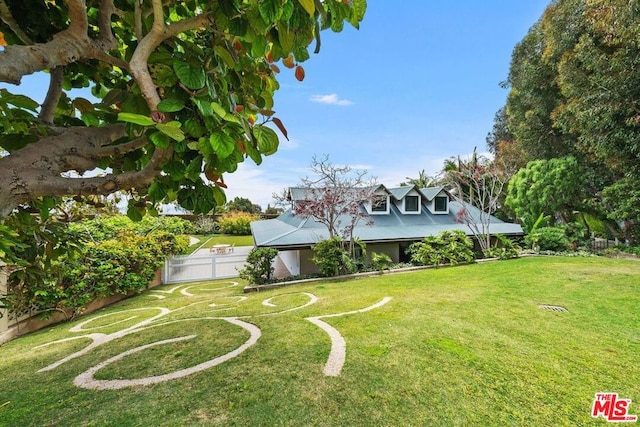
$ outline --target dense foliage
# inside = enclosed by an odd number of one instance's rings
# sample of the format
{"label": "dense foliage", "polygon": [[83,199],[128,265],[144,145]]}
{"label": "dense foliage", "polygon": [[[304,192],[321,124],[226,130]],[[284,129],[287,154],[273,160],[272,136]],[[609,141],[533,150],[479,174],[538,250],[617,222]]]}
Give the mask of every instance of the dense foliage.
{"label": "dense foliage", "polygon": [[190,234],[196,232],[196,227],[189,221],[176,217],[165,216],[157,217],[146,216],[140,221],[133,221],[126,216],[121,215],[106,217],[101,217],[89,220],[71,223],[69,226],[69,231],[76,235],[86,234],[87,239],[93,241],[99,241],[112,240],[123,230],[130,230],[139,234],[147,234],[153,231],[160,231],[176,235]]}
{"label": "dense foliage", "polygon": [[259,216],[245,212],[235,211],[224,214],[217,220],[218,227],[218,231],[223,234],[238,235],[250,235],[251,233],[250,223],[259,219]]}
{"label": "dense foliage", "polygon": [[[247,157],[259,165],[264,157],[277,152],[279,141],[275,129],[288,136],[282,121],[274,115],[274,94],[278,88],[278,61],[301,81],[306,76],[302,63],[320,50],[321,30],[342,31],[345,22],[357,28],[366,10],[366,0],[246,0],[130,1],[114,0],[94,1],[70,0],[62,1],[2,2],[0,9],[0,81],[17,86],[0,89],[0,148],[9,155],[0,158],[0,219],[21,204],[30,204],[49,196],[108,194],[123,190],[133,193],[128,212],[134,218],[154,209],[155,202],[175,202],[195,213],[206,212],[225,203],[224,175],[235,171]],[[51,84],[42,104],[19,92],[22,76],[46,70]],[[76,96],[68,91],[75,88],[91,88],[92,99]],[[100,176],[77,176],[98,167],[106,172]]]}
{"label": "dense foliage", "polygon": [[525,239],[526,245],[535,251],[548,251],[561,252],[569,250],[571,246],[570,242],[566,235],[566,228],[562,226],[558,226],[554,227],[541,227],[528,234]]}
{"label": "dense foliage", "polygon": [[[147,287],[168,255],[184,253],[189,244],[188,236],[174,234],[176,221],[171,219],[167,230],[155,229],[141,233],[136,228],[140,225],[132,223],[125,216],[94,220],[85,226],[76,224],[71,227],[55,222],[40,230],[41,236],[46,237],[45,232],[53,226],[65,228],[65,233],[57,229],[53,236],[65,236],[59,241],[34,241],[25,245],[18,254],[20,261],[9,276],[7,296],[2,297],[7,306],[16,314],[56,310],[69,310],[73,313],[79,312],[95,298],[141,291]],[[46,257],[46,251],[61,251],[58,257]],[[60,245],[73,245],[74,251],[60,249]]]}
{"label": "dense foliage", "polygon": [[537,160],[529,162],[527,166],[516,173],[509,183],[507,192],[506,203],[513,211],[526,232],[531,231],[534,223],[541,214],[548,218],[552,226],[558,223],[567,223],[573,220],[575,211],[583,211],[588,208],[586,201],[587,196],[586,191],[582,186],[584,171],[573,157],[564,157],[545,160]]}
{"label": "dense foliage", "polygon": [[[541,190],[530,198],[537,207],[529,213],[534,216],[543,211],[536,200],[548,199],[551,205],[546,213],[563,215],[580,201],[578,209],[602,220],[610,220],[607,226],[618,235],[634,241],[636,224],[640,223],[640,144],[640,115],[636,104],[640,94],[640,69],[637,65],[640,58],[640,4],[623,0],[596,2],[584,0],[554,0],[514,50],[507,84],[510,89],[505,114],[496,116],[494,131],[489,140],[495,153],[515,162],[538,160],[573,159],[573,171],[566,178],[556,174],[546,182],[558,187],[553,191],[545,193]],[[558,207],[558,197],[573,200]],[[564,191],[571,185],[569,192]]]}
{"label": "dense foliage", "polygon": [[464,262],[472,262],[476,259],[473,250],[473,242],[461,230],[454,230],[452,231],[444,231],[436,236],[426,236],[422,242],[413,243],[407,250],[413,264],[418,265],[432,265],[437,266],[445,264],[454,265]]}
{"label": "dense foliage", "polygon": [[269,283],[271,281],[274,270],[273,261],[278,254],[277,250],[273,248],[255,247],[249,253],[246,260],[245,268],[239,271],[240,277],[246,279],[250,284],[261,285]]}
{"label": "dense foliage", "polygon": [[324,277],[331,277],[346,274],[350,274],[355,273],[358,269],[358,265],[354,259],[350,255],[347,242],[346,242],[338,236],[318,242],[312,247],[313,255],[312,261],[318,266],[320,275]]}

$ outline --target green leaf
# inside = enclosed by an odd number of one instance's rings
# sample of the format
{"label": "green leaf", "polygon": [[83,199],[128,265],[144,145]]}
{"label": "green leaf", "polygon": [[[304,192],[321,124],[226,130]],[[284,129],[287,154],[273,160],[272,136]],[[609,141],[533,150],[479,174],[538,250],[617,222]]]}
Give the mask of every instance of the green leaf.
{"label": "green leaf", "polygon": [[224,119],[228,113],[227,112],[223,107],[219,104],[215,102],[211,102],[211,106],[213,111],[220,117]]}
{"label": "green leaf", "polygon": [[84,98],[78,97],[73,100],[72,104],[76,109],[82,113],[90,113],[94,111],[95,110],[93,104],[88,100]]}
{"label": "green leaf", "polygon": [[206,77],[205,70],[201,67],[195,67],[183,61],[176,60],[173,64],[173,67],[180,82],[184,84],[187,88],[195,90],[200,89],[205,86]]}
{"label": "green leaf", "polygon": [[211,103],[207,100],[193,97],[191,100],[196,106],[200,112],[203,117],[210,117],[214,115],[214,112],[212,108]]}
{"label": "green leaf", "polygon": [[130,203],[127,210],[127,216],[133,221],[141,221],[143,217],[145,208],[140,208]]}
{"label": "green leaf", "polygon": [[198,120],[191,118],[192,119],[187,119],[184,124],[184,128],[187,133],[191,136],[195,138],[199,138],[203,135],[204,131],[201,125]]}
{"label": "green leaf", "polygon": [[256,138],[259,152],[265,155],[269,155],[273,154],[277,151],[279,143],[278,137],[274,130],[266,126],[262,125],[256,125],[253,129],[254,135]]}
{"label": "green leaf", "polygon": [[235,123],[240,124],[240,120],[232,114],[228,112],[221,106],[217,103],[215,102],[211,102],[211,106],[213,111],[220,117],[227,121]]}
{"label": "green leaf", "polygon": [[294,44],[295,34],[286,23],[278,22],[277,24],[278,38],[283,51],[285,52],[289,52],[293,50]]}
{"label": "green leaf", "polygon": [[119,89],[113,89],[107,93],[102,100],[102,104],[109,106],[116,104],[119,104],[125,101],[127,97],[127,92]]}
{"label": "green leaf", "polygon": [[168,147],[170,143],[169,137],[165,134],[161,132],[155,132],[150,135],[149,134],[149,138],[156,147],[163,149]]}
{"label": "green leaf", "polygon": [[181,126],[181,122],[173,121],[165,124],[160,123],[156,124],[156,128],[160,131],[176,141],[181,141],[185,139],[185,136],[183,132],[180,128]]}
{"label": "green leaf", "polygon": [[19,108],[27,109],[32,111],[36,111],[39,106],[38,102],[35,101],[28,97],[24,95],[18,95],[10,94],[5,90],[3,94],[3,100],[7,103]]}
{"label": "green leaf", "polygon": [[274,22],[278,20],[282,13],[279,0],[261,0],[258,5],[259,12],[262,18],[267,22]]}
{"label": "green leaf", "polygon": [[229,156],[234,150],[236,146],[234,139],[228,135],[224,133],[215,133],[210,136],[210,143],[215,152],[219,157],[223,159]]}
{"label": "green leaf", "polygon": [[181,100],[172,98],[162,100],[157,106],[158,111],[165,112],[176,112],[181,110],[185,107],[185,103]]}
{"label": "green leaf", "polygon": [[227,49],[221,46],[216,46],[214,49],[215,53],[220,57],[229,68],[234,68],[236,64],[236,63],[231,55]]}
{"label": "green leaf", "polygon": [[212,189],[213,196],[217,205],[222,206],[226,203],[227,199],[226,200],[226,195],[222,189],[216,186],[213,186]]}
{"label": "green leaf", "polygon": [[309,14],[311,16],[313,16],[315,12],[315,5],[314,0],[298,0],[298,1],[302,6]]}
{"label": "green leaf", "polygon": [[138,114],[132,113],[118,113],[118,120],[126,122],[140,125],[145,126],[151,126],[155,124],[155,123],[150,117]]}

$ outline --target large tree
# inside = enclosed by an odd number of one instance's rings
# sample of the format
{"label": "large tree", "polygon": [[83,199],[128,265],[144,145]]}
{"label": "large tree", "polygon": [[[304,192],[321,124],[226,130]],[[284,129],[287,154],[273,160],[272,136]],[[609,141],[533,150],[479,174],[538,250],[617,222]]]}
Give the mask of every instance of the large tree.
{"label": "large tree", "polygon": [[[159,202],[176,202],[192,212],[206,212],[224,203],[224,174],[235,171],[238,164],[249,157],[257,164],[278,149],[278,135],[266,122],[270,122],[287,136],[283,123],[273,115],[273,95],[279,86],[276,77],[279,61],[302,81],[305,72],[300,64],[309,58],[309,48],[319,51],[321,29],[342,30],[345,22],[357,27],[365,12],[366,0],[56,0],[0,1],[0,81],[15,85],[0,91],[0,219],[21,205],[53,206],[51,198],[67,195],[107,195],[124,189],[133,192],[129,212],[137,217]],[[41,71],[48,72],[49,89],[42,105],[20,92],[21,77]],[[69,95],[69,89],[89,87],[95,100]],[[98,169],[104,173],[84,173]]]}
{"label": "large tree", "polygon": [[[574,192],[586,194],[590,200],[591,210],[599,213],[600,218],[608,217],[619,222],[640,223],[637,212],[625,208],[625,197],[638,198],[640,194],[640,88],[637,83],[640,79],[640,5],[636,2],[613,0],[605,2],[581,0],[554,0],[514,51],[508,81],[510,91],[506,107],[509,129],[515,137],[515,142],[524,152],[528,160],[561,158],[572,155],[582,171]],[[624,188],[627,193],[622,198],[606,197],[616,193],[615,188]]]}

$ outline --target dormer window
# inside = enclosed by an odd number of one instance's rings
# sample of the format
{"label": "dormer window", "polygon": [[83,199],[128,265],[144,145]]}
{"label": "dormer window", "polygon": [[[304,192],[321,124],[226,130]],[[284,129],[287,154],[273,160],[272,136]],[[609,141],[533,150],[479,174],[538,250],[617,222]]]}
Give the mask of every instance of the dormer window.
{"label": "dormer window", "polygon": [[419,212],[419,196],[415,195],[409,195],[404,197],[404,211],[408,213],[409,212]]}
{"label": "dormer window", "polygon": [[448,212],[448,197],[444,196],[439,196],[434,198],[434,211],[437,212]]}
{"label": "dormer window", "polygon": [[377,197],[372,201],[371,208],[372,213],[387,213],[388,211],[388,198],[386,197]]}

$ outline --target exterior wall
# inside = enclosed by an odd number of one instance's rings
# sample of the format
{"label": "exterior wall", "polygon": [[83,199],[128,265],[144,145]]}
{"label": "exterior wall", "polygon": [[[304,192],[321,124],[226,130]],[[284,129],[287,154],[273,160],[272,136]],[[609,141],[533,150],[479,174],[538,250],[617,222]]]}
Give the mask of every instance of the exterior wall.
{"label": "exterior wall", "polygon": [[399,245],[396,241],[396,243],[389,243],[367,244],[367,255],[370,260],[372,252],[380,253],[388,255],[394,263],[400,262],[400,254]]}
{"label": "exterior wall", "polygon": [[313,256],[313,252],[309,249],[298,250],[299,255],[300,271],[300,275],[313,274],[320,272],[318,268],[311,260]]}
{"label": "exterior wall", "polygon": [[300,258],[300,251],[295,250],[293,251],[280,251],[278,256],[286,269],[293,276],[301,274]]}

